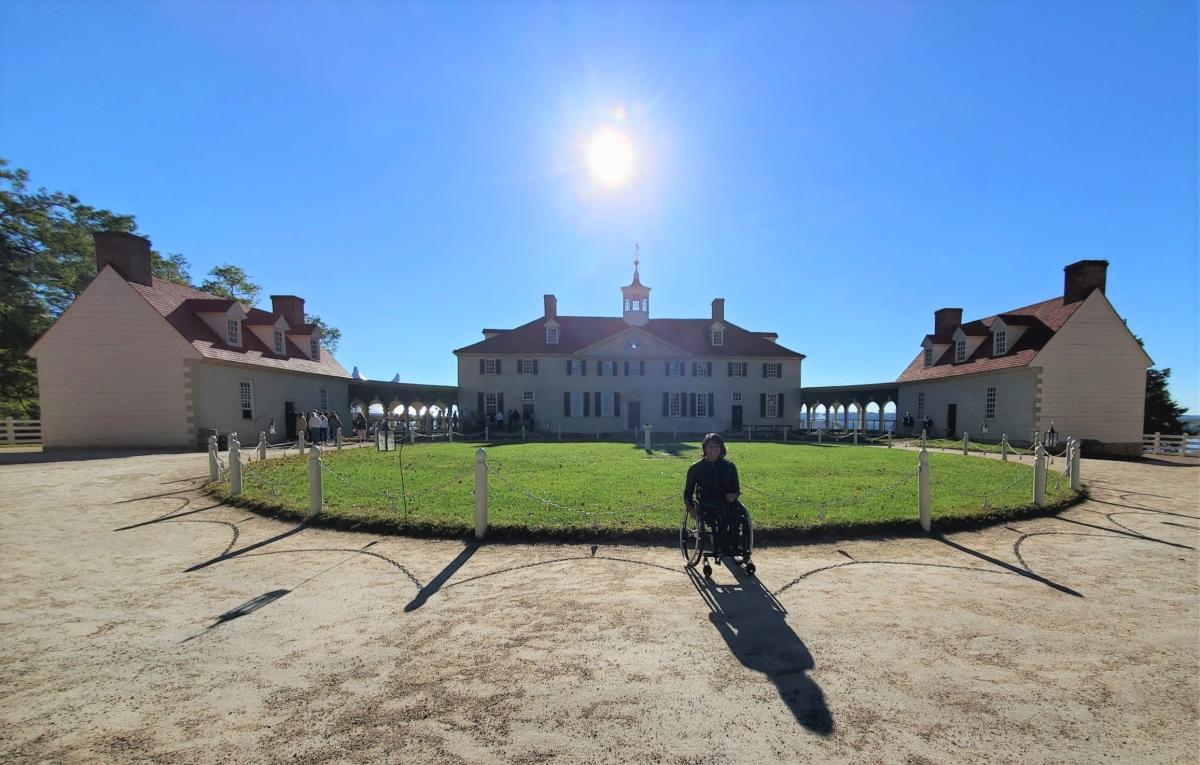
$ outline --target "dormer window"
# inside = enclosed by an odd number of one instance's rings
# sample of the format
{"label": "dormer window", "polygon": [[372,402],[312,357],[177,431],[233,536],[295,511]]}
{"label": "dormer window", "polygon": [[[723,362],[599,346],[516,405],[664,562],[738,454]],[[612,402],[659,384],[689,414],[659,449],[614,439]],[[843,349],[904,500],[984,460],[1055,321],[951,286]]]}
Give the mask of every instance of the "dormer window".
{"label": "dormer window", "polygon": [[546,340],[547,344],[558,344],[559,340],[559,328],[552,326],[546,328]]}
{"label": "dormer window", "polygon": [[1006,331],[996,331],[994,334],[994,343],[993,356],[1002,356],[1007,352]]}
{"label": "dormer window", "polygon": [[929,367],[933,365],[933,351],[932,347],[927,347],[924,351],[924,366]]}
{"label": "dormer window", "polygon": [[273,333],[274,349],[275,353],[279,355],[284,355],[285,351],[284,338],[284,332],[280,329],[276,328]]}
{"label": "dormer window", "polygon": [[956,363],[963,363],[966,359],[966,343],[965,339],[961,339],[955,341],[955,359]]}
{"label": "dormer window", "polygon": [[713,329],[711,332],[711,342],[713,346],[723,346],[724,334],[723,329]]}
{"label": "dormer window", "polygon": [[227,319],[227,341],[230,346],[241,346],[241,322],[235,319]]}
{"label": "dormer window", "polygon": [[320,356],[320,348],[319,337],[314,335],[310,339],[310,355],[313,360],[319,360]]}

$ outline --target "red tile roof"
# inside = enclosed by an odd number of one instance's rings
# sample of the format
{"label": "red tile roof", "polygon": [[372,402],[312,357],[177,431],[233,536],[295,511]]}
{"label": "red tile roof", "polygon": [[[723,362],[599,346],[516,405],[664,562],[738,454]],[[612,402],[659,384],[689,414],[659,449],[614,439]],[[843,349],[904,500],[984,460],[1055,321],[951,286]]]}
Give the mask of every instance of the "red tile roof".
{"label": "red tile roof", "polygon": [[[559,329],[559,343],[547,344],[544,328],[547,317],[541,317],[511,330],[485,330],[500,334],[458,349],[453,353],[486,354],[572,354],[632,329],[621,317],[555,316]],[[675,346],[692,355],[714,357],[748,357],[804,358],[803,354],[791,350],[763,337],[774,333],[751,332],[724,320],[724,346],[710,345],[709,330],[712,319],[650,319],[646,325],[636,328]]]}
{"label": "red tile roof", "polygon": [[[151,286],[128,282],[131,286],[206,358],[266,367],[282,370],[348,378],[349,374],[328,351],[323,349],[319,361],[312,360],[290,339],[285,342],[286,355],[275,354],[273,349],[262,343],[253,332],[242,332],[242,348],[230,346],[197,315],[198,311],[206,312],[227,310],[234,302],[196,289],[153,277]],[[252,308],[249,315],[254,319],[253,324],[274,324],[271,313]],[[288,335],[306,331],[310,334],[315,325],[303,325],[289,329]],[[263,321],[264,316],[271,321]]]}
{"label": "red tile roof", "polygon": [[992,356],[992,343],[982,342],[964,362],[954,363],[954,350],[952,346],[936,359],[931,367],[924,367],[924,352],[919,353],[899,376],[896,382],[905,382],[944,378],[961,375],[1027,366],[1044,346],[1083,303],[1079,301],[1064,305],[1062,296],[966,324],[962,327],[968,335],[979,336],[978,327],[990,328],[998,316],[1003,318],[1006,324],[1023,325],[1028,327],[1003,356]]}

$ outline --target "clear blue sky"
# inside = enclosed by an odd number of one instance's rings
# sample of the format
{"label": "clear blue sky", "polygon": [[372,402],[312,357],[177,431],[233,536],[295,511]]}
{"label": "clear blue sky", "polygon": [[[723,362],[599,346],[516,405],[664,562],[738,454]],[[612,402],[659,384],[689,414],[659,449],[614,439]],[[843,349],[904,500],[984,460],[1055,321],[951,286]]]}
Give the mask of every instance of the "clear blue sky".
{"label": "clear blue sky", "polygon": [[[1196,2],[824,2],[781,4],[616,4],[281,2],[129,3],[8,0],[0,5],[0,155],[31,172],[34,183],[136,218],[160,252],[185,254],[197,280],[220,262],[238,263],[269,293],[293,293],[345,333],[338,359],[372,378],[455,384],[454,348],[477,341],[482,327],[513,327],[541,315],[543,293],[555,293],[562,315],[617,315],[635,241],[641,244],[643,281],[652,287],[652,317],[707,317],[712,297],[725,297],[727,319],[752,330],[778,332],[782,344],[806,354],[803,383],[816,386],[893,380],[917,352],[937,307],[956,306],[970,320],[1062,294],[1062,266],[1082,258],[1109,259],[1108,296],[1159,366],[1172,367],[1172,394],[1194,412],[1200,411],[1198,191],[1198,19]],[[585,138],[605,124],[626,133],[637,152],[632,178],[616,190],[599,185],[583,162]]]}

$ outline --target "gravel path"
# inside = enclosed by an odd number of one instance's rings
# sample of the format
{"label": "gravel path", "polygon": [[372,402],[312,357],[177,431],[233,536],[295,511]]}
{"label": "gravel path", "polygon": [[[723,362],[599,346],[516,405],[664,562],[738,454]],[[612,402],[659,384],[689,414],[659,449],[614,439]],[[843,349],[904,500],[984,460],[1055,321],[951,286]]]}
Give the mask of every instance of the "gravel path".
{"label": "gravel path", "polygon": [[845,542],[758,550],[758,580],[721,568],[710,585],[685,574],[677,551],[664,547],[565,545],[486,545],[365,535],[289,526],[215,503],[196,490],[207,474],[203,454],[164,454],[25,463],[0,455],[0,762],[280,763],[581,762],[1195,763],[1200,749],[1200,577],[1200,466],[1189,463],[1083,462],[1093,499],[1060,515],[941,538]]}

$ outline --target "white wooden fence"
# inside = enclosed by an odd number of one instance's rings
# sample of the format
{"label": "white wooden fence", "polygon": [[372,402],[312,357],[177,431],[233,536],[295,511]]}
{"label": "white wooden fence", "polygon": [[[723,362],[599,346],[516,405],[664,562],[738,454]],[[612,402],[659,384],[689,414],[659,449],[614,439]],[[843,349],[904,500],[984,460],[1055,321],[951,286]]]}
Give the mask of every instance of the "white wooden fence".
{"label": "white wooden fence", "polygon": [[41,420],[21,420],[10,418],[0,419],[0,445],[17,445],[38,444],[42,443]]}
{"label": "white wooden fence", "polygon": [[1143,434],[1143,453],[1157,455],[1200,456],[1200,437],[1185,435],[1163,435],[1159,433]]}

